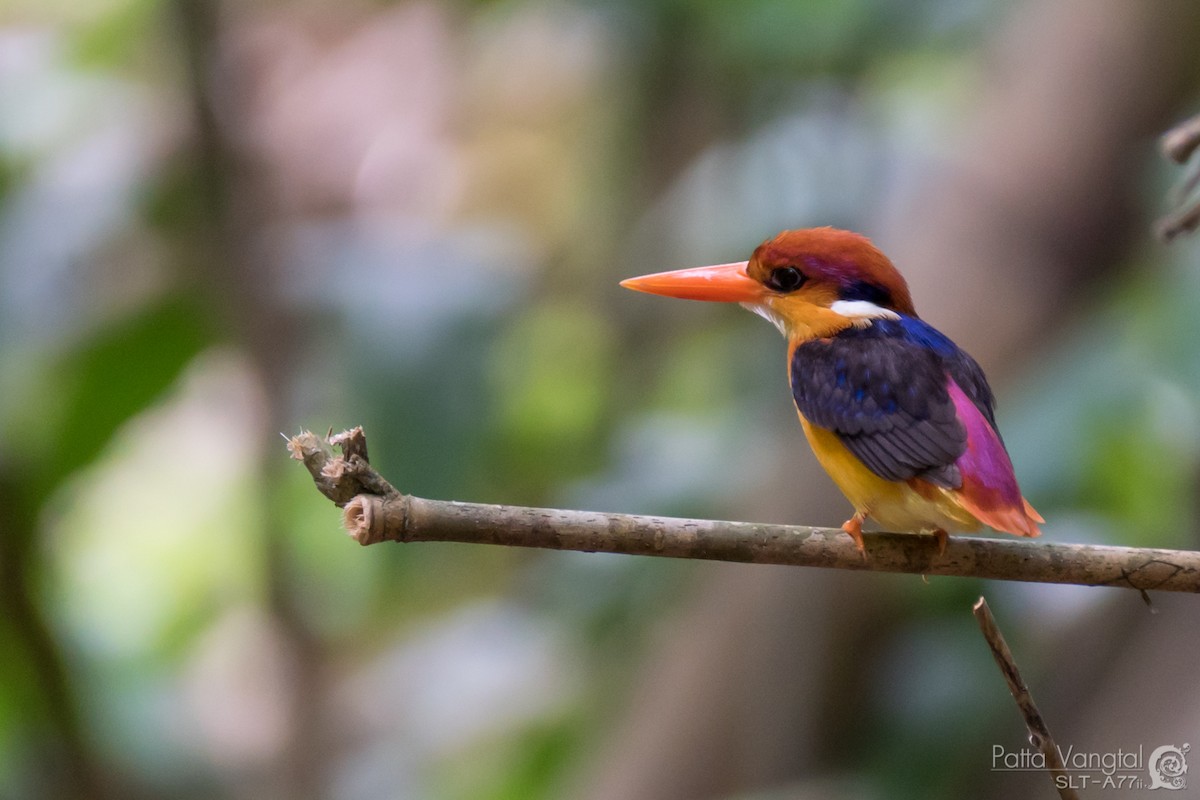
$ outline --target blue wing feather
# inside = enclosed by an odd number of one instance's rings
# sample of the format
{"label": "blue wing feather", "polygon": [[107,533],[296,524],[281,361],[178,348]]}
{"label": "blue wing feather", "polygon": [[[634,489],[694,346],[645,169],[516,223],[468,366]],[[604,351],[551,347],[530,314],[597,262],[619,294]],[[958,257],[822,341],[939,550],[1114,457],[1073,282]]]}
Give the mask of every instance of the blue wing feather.
{"label": "blue wing feather", "polygon": [[872,472],[888,480],[901,481],[917,477],[948,488],[961,487],[962,477],[955,462],[966,450],[967,435],[947,388],[947,377],[953,379],[994,428],[993,396],[979,365],[947,337],[917,318],[902,316],[897,320],[874,320],[869,327],[849,327],[833,337],[802,342],[792,350],[791,381],[795,405],[810,423],[832,431]]}

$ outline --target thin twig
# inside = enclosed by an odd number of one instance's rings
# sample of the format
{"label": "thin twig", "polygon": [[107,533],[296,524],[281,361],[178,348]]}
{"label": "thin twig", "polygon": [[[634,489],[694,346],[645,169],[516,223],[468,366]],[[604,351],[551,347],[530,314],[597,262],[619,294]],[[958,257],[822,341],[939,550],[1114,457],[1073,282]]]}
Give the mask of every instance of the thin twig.
{"label": "thin twig", "polygon": [[365,461],[361,428],[341,435],[353,445],[350,459],[334,455],[328,442],[308,432],[288,440],[294,458],[304,461],[320,491],[344,509],[344,525],[351,536],[364,545],[382,542],[440,541],[829,568],[1127,588],[1138,590],[1200,592],[1200,552],[1074,544],[1038,543],[1030,540],[951,537],[942,553],[933,537],[901,533],[865,533],[865,556],[840,529],[631,515],[431,500],[400,494]]}
{"label": "thin twig", "polygon": [[1026,684],[1023,680],[1010,650],[1002,634],[999,630],[985,598],[981,596],[973,608],[973,613],[988,644],[1029,731],[1031,743],[1044,755],[1046,767],[1062,800],[1078,800],[1078,795],[1071,785],[1070,776],[1066,773],[1060,752],[1037,707]]}
{"label": "thin twig", "polygon": [[1169,159],[1177,163],[1186,163],[1192,155],[1200,146],[1200,115],[1196,115],[1181,123],[1163,135],[1160,141],[1160,146],[1163,154]]}
{"label": "thin twig", "polygon": [[1155,230],[1158,237],[1165,242],[1169,242],[1181,234],[1189,233],[1200,227],[1200,198],[1180,207],[1159,219],[1155,224]]}
{"label": "thin twig", "polygon": [[[1180,235],[1194,231],[1200,226],[1200,198],[1192,197],[1193,191],[1200,180],[1200,164],[1193,160],[1190,170],[1178,188],[1172,192],[1174,209],[1155,223],[1155,232],[1162,241],[1169,242]],[[1160,141],[1160,147],[1165,157],[1179,164],[1186,164],[1195,154],[1200,145],[1200,115],[1196,115],[1164,134]]]}

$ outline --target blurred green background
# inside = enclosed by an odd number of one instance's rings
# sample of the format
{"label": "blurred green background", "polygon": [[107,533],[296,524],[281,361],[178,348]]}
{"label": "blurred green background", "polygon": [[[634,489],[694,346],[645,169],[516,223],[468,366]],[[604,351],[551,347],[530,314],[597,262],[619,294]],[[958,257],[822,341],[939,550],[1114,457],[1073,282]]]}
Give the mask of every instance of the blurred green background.
{"label": "blurred green background", "polygon": [[1048,540],[1195,548],[1200,423],[1200,248],[1190,239],[1165,247],[1148,234],[1176,174],[1157,154],[1155,136],[1200,106],[1200,6],[1185,0],[920,0],[370,2],[163,0],[4,0],[0,5],[0,796],[7,798],[335,798],[668,800],[1050,796],[1045,775],[993,771],[993,747],[1026,747],[1023,727],[968,610],[985,591],[1060,743],[1099,751],[1195,741],[1200,730],[1200,609],[1193,598],[1155,596],[1156,615],[1133,593],[427,544],[359,549],[339,534],[339,517],[287,455],[280,432],[365,425],[374,462],[405,492],[439,498],[834,525],[850,511],[810,457],[789,401],[778,334],[743,311],[638,296],[615,285],[632,274],[740,259],[780,229],[831,224],[869,233],[909,277],[921,314],[977,355],[997,385],[1000,421],[1026,494],[1045,516]]}

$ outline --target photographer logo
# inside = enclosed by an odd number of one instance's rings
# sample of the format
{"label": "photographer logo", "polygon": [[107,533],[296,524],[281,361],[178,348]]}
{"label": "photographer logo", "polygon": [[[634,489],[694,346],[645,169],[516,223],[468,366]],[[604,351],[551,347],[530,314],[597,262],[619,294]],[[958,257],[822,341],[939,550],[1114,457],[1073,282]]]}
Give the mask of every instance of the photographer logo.
{"label": "photographer logo", "polygon": [[1147,755],[1143,746],[1127,749],[1123,748],[1107,751],[1078,750],[1073,746],[1054,746],[1053,752],[1030,748],[1009,751],[1000,744],[992,747],[992,771],[1050,772],[1058,789],[1178,790],[1187,789],[1187,756],[1190,751],[1190,743],[1180,745],[1168,744],[1159,746]]}
{"label": "photographer logo", "polygon": [[1181,790],[1186,788],[1186,776],[1187,770],[1186,755],[1190,749],[1190,745],[1186,743],[1181,746],[1167,745],[1160,746],[1151,753],[1148,760],[1148,768],[1150,779],[1149,789]]}

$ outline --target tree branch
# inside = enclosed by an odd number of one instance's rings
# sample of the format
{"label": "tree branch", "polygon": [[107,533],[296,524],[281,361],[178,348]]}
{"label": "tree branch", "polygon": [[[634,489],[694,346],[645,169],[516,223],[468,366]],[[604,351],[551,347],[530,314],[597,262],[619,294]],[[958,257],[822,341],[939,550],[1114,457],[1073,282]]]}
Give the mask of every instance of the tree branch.
{"label": "tree branch", "polygon": [[[287,442],[293,457],[304,462],[321,492],[344,509],[343,521],[347,531],[358,543],[439,541],[843,569],[1126,588],[1138,590],[1200,592],[1200,552],[1074,544],[1037,543],[1031,540],[952,537],[941,554],[933,537],[903,533],[864,533],[867,554],[859,553],[852,540],[839,529],[804,526],[715,521],[430,500],[401,494],[367,463],[365,438],[360,427],[327,440],[305,431]],[[343,450],[341,457],[332,453],[335,445]]]}
{"label": "tree branch", "polygon": [[1062,800],[1078,800],[1078,795],[1072,786],[1059,750],[1038,709],[1027,686],[1023,680],[1010,650],[996,623],[985,598],[981,596],[973,608],[973,613],[989,646],[1029,731],[1031,743],[1044,755],[1046,767]]}

